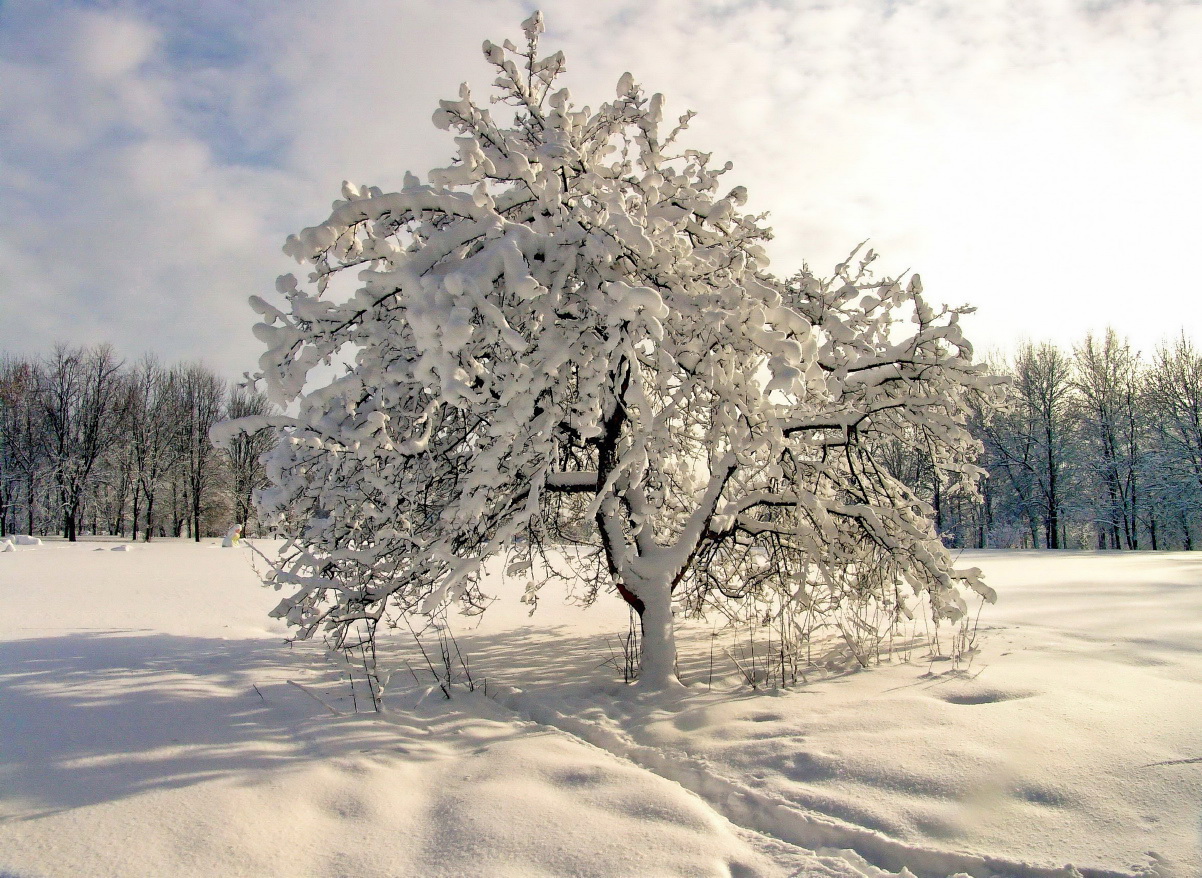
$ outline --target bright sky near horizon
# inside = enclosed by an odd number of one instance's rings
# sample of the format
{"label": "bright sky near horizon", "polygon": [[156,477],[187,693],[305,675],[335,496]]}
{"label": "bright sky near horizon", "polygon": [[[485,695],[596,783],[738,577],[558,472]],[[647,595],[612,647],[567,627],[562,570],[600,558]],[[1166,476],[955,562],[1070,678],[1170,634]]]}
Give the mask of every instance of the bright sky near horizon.
{"label": "bright sky near horizon", "polygon": [[286,235],[324,220],[343,179],[397,189],[407,169],[423,175],[454,155],[450,136],[429,123],[439,97],[453,97],[465,79],[482,98],[491,78],[479,50],[483,40],[520,39],[519,24],[537,5],[546,15],[545,52],[564,49],[575,99],[594,106],[610,97],[626,69],[649,91],[665,93],[669,118],[691,108],[699,113],[684,143],[736,163],[728,179],[750,189],[749,209],[771,213],[773,268],[788,274],[805,261],[824,274],[864,238],[881,253],[882,272],[920,271],[931,299],[980,308],[964,325],[980,351],[1012,347],[1020,337],[1070,344],[1111,324],[1143,351],[1182,331],[1202,342],[1202,289],[1191,265],[1202,227],[1202,3],[1197,0],[732,0],[443,0],[436,4],[411,0],[104,0],[0,0],[0,353],[43,353],[55,343],[110,342],[127,358],[153,351],[168,359],[198,358],[231,377],[253,368],[259,351],[247,296],[270,293],[276,275],[296,269],[280,249]]}

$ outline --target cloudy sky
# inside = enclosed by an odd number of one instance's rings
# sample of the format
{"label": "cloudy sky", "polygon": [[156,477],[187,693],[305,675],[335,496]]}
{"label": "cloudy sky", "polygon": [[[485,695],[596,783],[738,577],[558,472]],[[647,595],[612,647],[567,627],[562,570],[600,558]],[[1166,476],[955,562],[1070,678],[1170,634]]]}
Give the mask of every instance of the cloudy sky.
{"label": "cloudy sky", "polygon": [[102,2],[0,1],[0,353],[43,353],[55,343],[111,342],[128,358],[153,350],[168,359],[199,358],[231,377],[254,367],[257,350],[247,296],[272,290],[275,276],[294,268],[280,250],[285,235],[323,220],[344,179],[398,188],[407,169],[423,174],[452,156],[449,136],[429,124],[436,102],[466,80],[482,95],[490,78],[479,49],[483,39],[520,38],[519,22],[539,5],[547,18],[544,48],[568,55],[567,84],[583,104],[609,99],[623,70],[668,99],[668,112],[698,111],[686,144],[736,162],[730,180],[749,186],[752,209],[771,212],[773,267],[788,274],[804,261],[827,271],[862,239],[871,239],[887,271],[919,270],[931,298],[980,308],[965,324],[981,350],[1010,347],[1021,337],[1069,344],[1110,324],[1144,350],[1181,331],[1202,342],[1202,284],[1195,258],[1202,229],[1202,2],[1182,0],[756,0],[439,0],[137,0]]}

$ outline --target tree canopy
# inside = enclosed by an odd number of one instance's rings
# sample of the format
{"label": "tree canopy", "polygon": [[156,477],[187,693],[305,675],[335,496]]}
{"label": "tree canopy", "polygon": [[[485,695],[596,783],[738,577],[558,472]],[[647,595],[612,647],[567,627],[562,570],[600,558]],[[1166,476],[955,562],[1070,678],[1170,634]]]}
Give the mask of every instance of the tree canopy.
{"label": "tree canopy", "polygon": [[956,569],[930,523],[931,508],[885,465],[879,450],[890,442],[922,446],[951,490],[975,492],[977,446],[964,427],[967,394],[990,391],[994,380],[976,363],[958,322],[965,309],[928,305],[919,279],[873,278],[873,253],[859,248],[826,279],[806,269],[784,280],[767,272],[765,218],[744,213],[746,190],[724,182],[731,165],[679,144],[692,113],[665,125],[663,100],[623,74],[613,99],[594,109],[578,106],[558,81],[566,66],[561,52],[540,56],[541,15],[524,21],[525,45],[484,43],[485,60],[496,69],[496,114],[462,87],[458,99],[442,101],[433,122],[454,132],[458,158],[423,181],[409,173],[399,193],[347,184],[327,221],[289,238],[284,251],[312,268],[306,281],[281,277],[282,306],[254,296],[262,383],[291,416],[270,419],[285,435],[268,463],[271,486],[259,499],[290,540],[272,579],[294,590],[275,610],[305,637],[321,631],[338,646],[404,614],[434,612],[456,602],[471,613],[486,606],[479,575],[487,558],[507,554],[512,572],[531,571],[526,601],[538,600],[537,556],[566,548],[593,595],[611,586],[642,618],[644,686],[674,685],[673,613],[699,613],[729,602],[771,603],[783,609],[818,605],[818,595],[870,590],[894,613],[907,613],[914,595],[925,595],[936,618],[957,619],[965,612],[965,589],[994,599],[975,569]]}

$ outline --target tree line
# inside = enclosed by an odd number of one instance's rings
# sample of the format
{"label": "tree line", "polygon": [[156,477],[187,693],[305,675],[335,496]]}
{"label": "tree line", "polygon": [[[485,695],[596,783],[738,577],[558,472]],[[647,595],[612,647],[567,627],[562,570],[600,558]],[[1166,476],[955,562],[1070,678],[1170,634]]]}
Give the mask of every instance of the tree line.
{"label": "tree line", "polygon": [[[1037,548],[1194,549],[1202,538],[1202,351],[1183,336],[1143,356],[1112,329],[1065,349],[1047,342],[1026,342],[1011,354],[990,357],[991,370],[1010,378],[1005,406],[974,406],[968,424],[982,448],[978,463],[990,474],[977,498],[949,490],[929,456],[904,447],[879,449],[883,459],[900,477],[912,479],[935,510],[937,531],[954,547]],[[164,364],[152,356],[124,364],[109,345],[85,348],[59,346],[46,358],[0,358],[0,533],[60,534],[70,540],[84,533],[137,537],[218,535],[236,521],[250,534],[257,528],[252,492],[266,482],[260,456],[275,443],[270,430],[235,436],[221,449],[211,445],[208,429],[222,419],[268,414],[271,407],[263,394],[230,383],[199,363]]]}
{"label": "tree line", "polygon": [[941,480],[921,455],[898,463],[924,473],[923,483],[936,511],[937,529],[951,545],[965,547],[1115,549],[1195,549],[1202,524],[1202,352],[1185,336],[1161,344],[1150,356],[1142,355],[1112,329],[1089,336],[1067,350],[1047,342],[1022,344],[1012,355],[991,357],[992,371],[1010,378],[1004,407],[976,406],[968,424],[983,448],[978,462],[989,474],[979,497],[941,496]]}
{"label": "tree line", "polygon": [[268,414],[271,406],[263,394],[230,383],[199,362],[164,364],[151,355],[130,364],[121,360],[111,346],[72,347],[61,344],[44,357],[0,357],[0,536],[15,533],[58,534],[72,541],[85,534],[102,534],[147,540],[166,536],[195,538],[220,534],[237,521],[248,534],[257,529],[252,494],[266,482],[261,457],[276,441],[268,429],[235,437],[218,449],[209,439],[209,428],[223,419]]}

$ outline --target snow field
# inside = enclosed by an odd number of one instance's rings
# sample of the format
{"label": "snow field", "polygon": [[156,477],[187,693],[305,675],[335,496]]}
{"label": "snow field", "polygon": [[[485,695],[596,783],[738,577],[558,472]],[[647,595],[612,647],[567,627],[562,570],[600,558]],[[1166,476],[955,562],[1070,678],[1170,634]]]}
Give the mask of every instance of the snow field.
{"label": "snow field", "polygon": [[385,715],[355,714],[343,668],[310,646],[283,647],[284,627],[265,616],[279,595],[256,587],[250,552],[177,542],[139,545],[129,554],[92,551],[109,544],[45,542],[0,557],[0,864],[5,878],[68,875],[889,875],[1069,876],[1080,875],[1198,875],[1202,784],[1202,559],[1188,554],[965,553],[1002,597],[983,614],[973,662],[958,669],[920,656],[867,672],[817,677],[786,692],[750,693],[728,659],[719,659],[708,687],[710,628],[681,626],[681,672],[688,689],[670,698],[628,690],[605,660],[628,618],[612,596],[585,611],[546,594],[533,618],[515,601],[523,582],[494,574],[485,589],[501,598],[476,625],[457,619],[452,625],[480,689],[446,701],[414,661],[414,647],[396,636],[385,659],[393,671]]}

